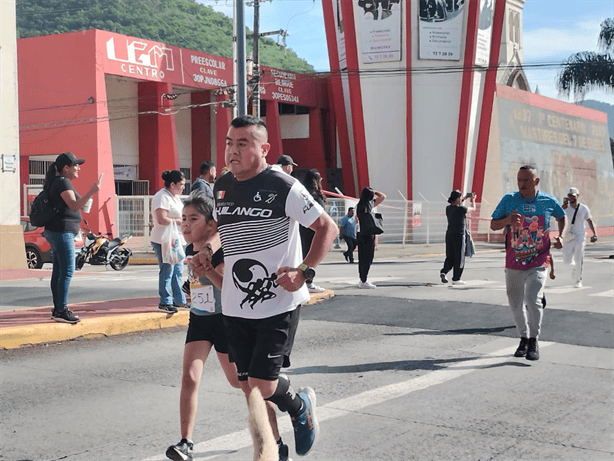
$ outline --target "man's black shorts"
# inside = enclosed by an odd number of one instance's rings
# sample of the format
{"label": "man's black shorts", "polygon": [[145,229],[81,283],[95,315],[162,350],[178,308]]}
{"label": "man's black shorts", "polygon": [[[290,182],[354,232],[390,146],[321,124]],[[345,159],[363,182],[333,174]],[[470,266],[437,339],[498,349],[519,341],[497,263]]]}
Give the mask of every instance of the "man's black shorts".
{"label": "man's black shorts", "polygon": [[212,343],[216,351],[220,353],[228,354],[228,339],[222,313],[218,314],[203,316],[196,315],[190,311],[189,324],[186,339],[186,344],[195,341],[207,341]]}
{"label": "man's black shorts", "polygon": [[300,306],[295,310],[264,319],[247,319],[235,317],[224,316],[224,322],[227,331],[229,348],[229,359],[236,364],[238,373],[239,381],[245,381],[250,377],[272,381],[277,379],[281,368],[290,367],[290,357],[300,316]]}

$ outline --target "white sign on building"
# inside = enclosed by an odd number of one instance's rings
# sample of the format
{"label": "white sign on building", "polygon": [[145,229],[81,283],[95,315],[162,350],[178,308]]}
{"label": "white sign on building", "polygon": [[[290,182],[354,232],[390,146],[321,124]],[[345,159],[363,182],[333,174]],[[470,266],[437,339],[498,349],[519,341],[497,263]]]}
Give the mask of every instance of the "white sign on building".
{"label": "white sign on building", "polygon": [[491,46],[492,28],[494,9],[494,0],[480,0],[479,23],[478,22],[477,40],[475,64],[479,66],[488,66]]}
{"label": "white sign on building", "polygon": [[388,1],[380,1],[358,2],[364,11],[360,20],[362,52],[362,62],[366,64],[380,62],[401,61],[402,0],[390,0]]}
{"label": "white sign on building", "polygon": [[457,61],[461,59],[461,44],[463,39],[462,35],[465,7],[465,0],[420,0],[419,19],[419,59],[432,60],[453,60]]}

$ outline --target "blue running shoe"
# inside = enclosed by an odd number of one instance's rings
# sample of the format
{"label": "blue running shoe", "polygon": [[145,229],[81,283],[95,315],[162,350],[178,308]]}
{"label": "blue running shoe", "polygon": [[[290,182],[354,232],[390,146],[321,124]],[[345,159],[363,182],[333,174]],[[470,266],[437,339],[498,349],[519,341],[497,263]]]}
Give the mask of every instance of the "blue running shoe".
{"label": "blue running shoe", "polygon": [[307,454],[314,446],[319,433],[319,426],[315,415],[316,395],[313,389],[306,387],[298,390],[297,393],[303,401],[304,405],[303,411],[299,414],[291,418],[294,429],[295,439],[295,446],[297,455],[303,456]]}

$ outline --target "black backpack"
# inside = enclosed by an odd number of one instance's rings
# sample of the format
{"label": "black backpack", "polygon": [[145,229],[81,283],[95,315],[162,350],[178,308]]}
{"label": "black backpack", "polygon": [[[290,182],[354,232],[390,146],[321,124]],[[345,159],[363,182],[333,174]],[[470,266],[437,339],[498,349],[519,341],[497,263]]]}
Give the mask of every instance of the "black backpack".
{"label": "black backpack", "polygon": [[44,227],[52,221],[59,212],[59,208],[53,207],[49,194],[51,187],[47,190],[43,189],[43,191],[38,194],[31,205],[29,216],[31,225],[37,227]]}

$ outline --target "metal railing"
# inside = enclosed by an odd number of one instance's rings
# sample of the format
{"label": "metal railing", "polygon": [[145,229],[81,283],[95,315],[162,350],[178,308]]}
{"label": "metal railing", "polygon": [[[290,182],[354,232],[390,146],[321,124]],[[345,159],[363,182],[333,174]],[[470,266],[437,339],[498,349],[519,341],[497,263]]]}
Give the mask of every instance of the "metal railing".
{"label": "metal railing", "polygon": [[[444,201],[419,201],[387,199],[375,210],[383,215],[384,221],[385,233],[378,236],[378,244],[435,244],[444,242],[447,225],[445,210],[448,203]],[[152,226],[151,203],[153,196],[116,196],[117,235],[121,236],[128,234],[134,236],[127,243],[134,250],[152,252],[149,237]],[[491,242],[502,241],[502,231],[490,231],[490,218],[495,206],[487,203],[477,203],[475,210],[468,213],[468,223],[474,241]],[[328,198],[325,208],[338,226],[348,207],[355,206],[356,201],[338,198]],[[600,217],[594,216],[593,219],[599,227],[599,236],[612,236],[614,215]],[[341,248],[342,242],[337,239],[333,248]]]}

